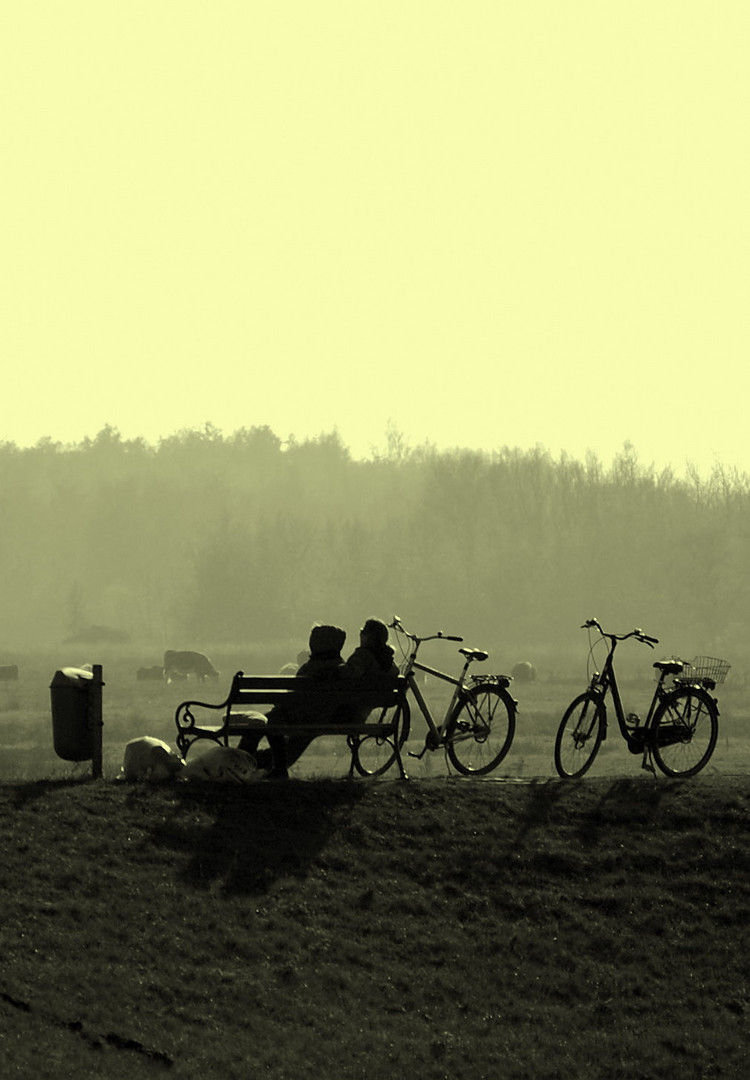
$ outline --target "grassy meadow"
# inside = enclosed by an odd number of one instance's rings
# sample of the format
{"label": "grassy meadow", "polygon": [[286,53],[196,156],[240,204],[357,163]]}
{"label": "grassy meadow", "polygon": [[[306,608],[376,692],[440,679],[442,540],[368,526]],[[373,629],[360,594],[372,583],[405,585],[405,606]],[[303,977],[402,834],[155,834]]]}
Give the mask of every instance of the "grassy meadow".
{"label": "grassy meadow", "polygon": [[[252,666],[239,655],[215,653],[223,679],[207,688],[136,681],[135,670],[159,658],[91,657],[104,667],[104,778],[91,782],[89,765],[62,762],[53,755],[48,687],[55,668],[89,658],[19,660],[20,680],[0,686],[0,872],[3,888],[0,1054],[1,1075],[44,1080],[154,1076],[287,1080],[335,1075],[345,1080],[399,1077],[556,1080],[745,1077],[750,1013],[750,966],[745,945],[750,921],[750,745],[746,698],[740,680],[720,687],[720,740],[710,766],[695,779],[674,782],[644,773],[613,731],[587,778],[571,784],[553,777],[552,742],[562,710],[586,680],[584,672],[541,672],[537,684],[513,686],[520,708],[516,742],[495,776],[485,779],[451,778],[441,753],[409,765],[413,780],[345,780],[346,752],[336,740],[318,740],[284,783],[131,785],[115,781],[126,739],[147,733],[174,742],[173,709],[186,696],[220,700],[234,669]],[[654,685],[646,679],[624,685],[627,707],[645,708]],[[275,670],[287,656],[256,657],[255,670]],[[437,709],[443,690],[427,685]],[[413,718],[416,749],[422,721]]]}

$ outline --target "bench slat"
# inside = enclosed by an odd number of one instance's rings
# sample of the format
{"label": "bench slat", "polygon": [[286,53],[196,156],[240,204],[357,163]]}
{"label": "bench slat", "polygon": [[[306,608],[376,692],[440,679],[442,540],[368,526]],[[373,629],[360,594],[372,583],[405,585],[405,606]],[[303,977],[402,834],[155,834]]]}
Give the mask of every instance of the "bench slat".
{"label": "bench slat", "polygon": [[[310,723],[290,724],[276,723],[268,724],[252,721],[230,721],[226,728],[228,734],[233,735],[255,732],[263,734],[280,735],[290,735],[315,733],[321,735],[393,735],[397,727],[396,723]],[[219,727],[218,731],[225,730]]]}
{"label": "bench slat", "polygon": [[231,698],[228,704],[232,707],[260,704],[277,704],[293,700],[302,705],[326,704],[333,705],[337,703],[346,704],[351,703],[355,705],[361,700],[363,704],[371,704],[371,708],[394,706],[398,701],[398,695],[394,694],[386,697],[373,693],[360,695],[350,690],[329,694],[303,691],[298,693],[285,690],[281,691],[267,690],[244,692]]}

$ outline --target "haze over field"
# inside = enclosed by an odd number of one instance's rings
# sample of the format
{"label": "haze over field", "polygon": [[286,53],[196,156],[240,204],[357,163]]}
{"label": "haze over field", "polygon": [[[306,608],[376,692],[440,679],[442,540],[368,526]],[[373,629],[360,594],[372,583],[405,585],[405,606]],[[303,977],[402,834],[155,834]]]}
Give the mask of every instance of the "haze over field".
{"label": "haze over field", "polygon": [[609,468],[591,455],[584,464],[538,451],[485,453],[406,447],[394,436],[387,452],[369,461],[355,461],[335,435],[284,444],[265,426],[226,437],[211,429],[188,432],[155,446],[124,440],[110,428],[67,450],[44,444],[26,451],[0,444],[0,587],[4,608],[0,644],[12,650],[69,640],[98,646],[126,641],[158,660],[165,648],[213,649],[214,643],[288,642],[292,657],[303,647],[313,622],[338,622],[354,633],[368,614],[399,615],[420,634],[444,628],[513,659],[581,647],[577,626],[594,614],[615,631],[641,625],[670,651],[717,654],[743,666],[750,649],[748,566],[750,562],[750,476],[718,468],[706,482],[696,475],[685,481],[641,463],[633,448],[623,450]]}
{"label": "haze over field", "polygon": [[6,379],[0,437],[28,447],[42,437],[73,444],[109,425],[151,441],[210,422],[225,433],[256,424],[302,439],[337,429],[356,458],[382,446],[390,420],[416,445],[563,450],[582,461],[590,448],[608,464],[630,440],[643,461],[683,472],[689,461],[706,476],[717,461],[744,469],[747,465],[749,154],[744,134],[750,77],[746,60],[750,10],[743,1],[614,4],[593,0],[527,3],[398,1],[366,6],[335,0],[259,5],[143,2],[122,6],[79,0],[57,6],[30,0],[4,12],[0,49],[3,142],[0,354]]}

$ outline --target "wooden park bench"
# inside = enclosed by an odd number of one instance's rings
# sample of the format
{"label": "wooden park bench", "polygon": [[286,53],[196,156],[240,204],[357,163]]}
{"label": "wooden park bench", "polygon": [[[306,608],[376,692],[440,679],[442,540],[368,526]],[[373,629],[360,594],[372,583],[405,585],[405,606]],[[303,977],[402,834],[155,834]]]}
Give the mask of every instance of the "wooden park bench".
{"label": "wooden park bench", "polygon": [[[401,710],[397,706],[402,702],[407,682],[402,676],[383,689],[361,688],[352,683],[340,682],[324,683],[292,675],[246,675],[241,670],[234,675],[227,699],[218,704],[184,700],[177,708],[175,715],[177,730],[176,744],[181,755],[185,759],[196,741],[208,739],[220,745],[229,746],[229,739],[254,732],[264,736],[306,735],[346,737],[351,756],[348,776],[353,776],[356,750],[359,741],[369,736],[376,737],[392,746],[401,778],[406,779],[401,753]],[[271,706],[292,702],[296,714],[311,718],[292,723],[278,722],[267,724],[264,716],[256,711],[259,705]],[[194,710],[210,710],[223,713],[219,724],[199,722]],[[331,719],[339,707],[352,715],[353,720],[340,722]]]}

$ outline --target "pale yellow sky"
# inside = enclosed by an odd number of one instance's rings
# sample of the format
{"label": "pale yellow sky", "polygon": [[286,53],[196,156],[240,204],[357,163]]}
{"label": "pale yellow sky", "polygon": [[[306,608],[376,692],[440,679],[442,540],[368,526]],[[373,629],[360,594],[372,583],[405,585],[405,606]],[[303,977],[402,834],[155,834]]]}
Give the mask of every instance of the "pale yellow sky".
{"label": "pale yellow sky", "polygon": [[644,460],[709,468],[715,459],[750,470],[747,428],[750,270],[749,5],[746,0],[615,2],[600,0],[302,2],[23,0],[0,15],[0,215],[0,352],[4,387],[0,436],[27,446],[46,434],[67,443],[94,434],[107,423],[150,440],[210,421],[225,432],[261,423],[299,438],[336,428],[356,454],[382,443],[390,420],[414,442],[481,447],[541,445],[582,457],[590,447],[607,461],[629,439]]}

